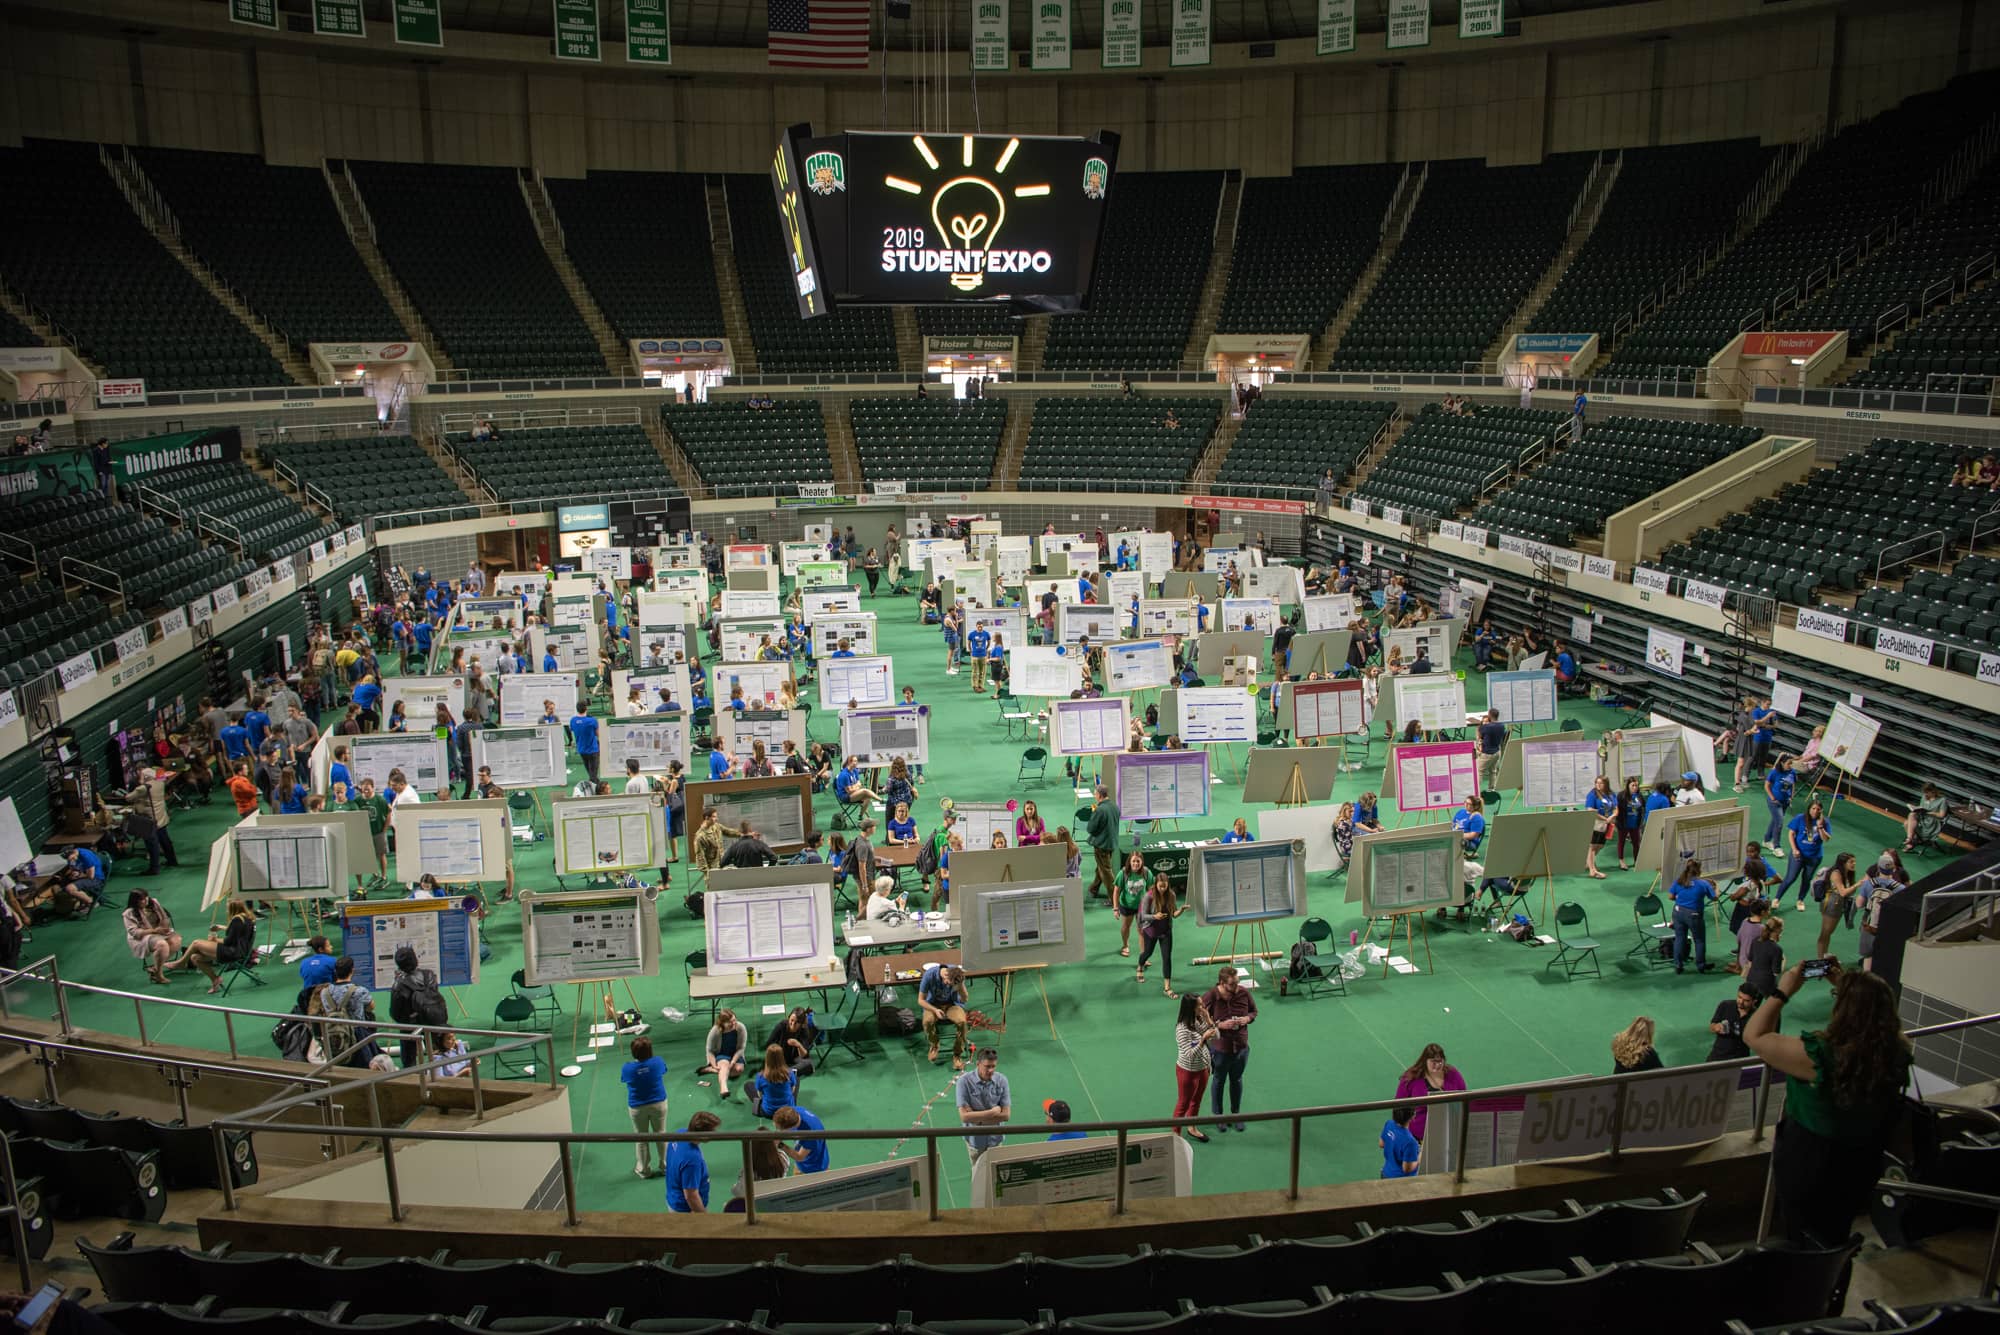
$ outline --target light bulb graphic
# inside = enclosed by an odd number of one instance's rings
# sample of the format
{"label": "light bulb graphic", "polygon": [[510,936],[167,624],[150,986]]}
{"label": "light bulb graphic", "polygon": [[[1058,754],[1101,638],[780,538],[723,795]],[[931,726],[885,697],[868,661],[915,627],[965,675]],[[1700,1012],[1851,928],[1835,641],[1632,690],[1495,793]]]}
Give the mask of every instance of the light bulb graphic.
{"label": "light bulb graphic", "polygon": [[[940,186],[933,195],[932,218],[941,235],[948,237],[953,248],[964,251],[990,251],[994,249],[1006,215],[1005,197],[995,185],[980,176],[961,175]],[[950,283],[961,291],[974,291],[984,283],[984,272],[952,273]]]}

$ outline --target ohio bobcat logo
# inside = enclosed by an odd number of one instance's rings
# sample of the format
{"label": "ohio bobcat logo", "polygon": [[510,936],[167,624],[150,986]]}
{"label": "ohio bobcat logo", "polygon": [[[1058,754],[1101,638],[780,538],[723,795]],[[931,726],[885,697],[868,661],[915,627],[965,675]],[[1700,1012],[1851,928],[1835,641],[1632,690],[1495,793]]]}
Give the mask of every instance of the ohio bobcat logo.
{"label": "ohio bobcat logo", "polygon": [[824,196],[845,191],[845,171],[843,158],[838,152],[826,151],[809,155],[804,164],[808,187],[813,193]]}
{"label": "ohio bobcat logo", "polygon": [[1102,158],[1092,157],[1084,163],[1082,188],[1086,197],[1095,200],[1103,200],[1106,190],[1109,171],[1108,163]]}

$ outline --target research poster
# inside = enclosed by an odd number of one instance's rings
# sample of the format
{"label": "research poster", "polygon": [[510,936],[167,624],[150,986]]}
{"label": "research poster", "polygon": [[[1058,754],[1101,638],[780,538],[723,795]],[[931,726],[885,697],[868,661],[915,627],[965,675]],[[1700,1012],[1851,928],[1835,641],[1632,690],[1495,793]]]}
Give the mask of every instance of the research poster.
{"label": "research poster", "polygon": [[558,873],[578,875],[632,871],[659,866],[653,841],[657,799],[643,796],[576,799],[555,803],[554,818]]}
{"label": "research poster", "polygon": [[1580,806],[1593,789],[1600,770],[1599,746],[1595,740],[1550,739],[1523,739],[1520,744],[1522,767],[1522,801],[1525,806],[1572,808]]}
{"label": "research poster", "polygon": [[1552,722],[1557,718],[1557,696],[1554,670],[1494,672],[1487,674],[1488,708],[1499,711],[1499,722],[1507,725]]}
{"label": "research poster", "polygon": [[900,758],[912,766],[928,762],[928,707],[923,705],[897,705],[842,714],[842,747],[845,752],[862,758],[872,766],[885,766]]}
{"label": "research poster", "polygon": [[325,829],[302,829],[298,827],[250,828],[232,830],[237,858],[237,889],[246,895],[262,892],[294,892],[332,889],[330,838]]}
{"label": "research poster", "polygon": [[1107,690],[1116,691],[1131,691],[1155,688],[1167,685],[1174,679],[1172,653],[1164,642],[1157,640],[1117,641],[1106,646],[1104,652]]}
{"label": "research poster", "polygon": [[1829,764],[1851,776],[1859,776],[1866,764],[1880,730],[1880,722],[1845,702],[1836,702],[1833,706],[1821,744],[1821,752]]}
{"label": "research poster", "polygon": [[473,761],[475,766],[489,769],[494,783],[508,789],[561,786],[566,780],[566,758],[562,725],[536,725],[530,726],[484,728],[473,733]]}
{"label": "research poster", "polygon": [[1210,768],[1208,752],[1200,749],[1156,752],[1121,752],[1113,759],[1110,785],[1123,822],[1147,822],[1205,817],[1210,813]]}
{"label": "research poster", "polygon": [[523,894],[521,900],[527,949],[526,981],[531,985],[604,981],[658,972],[657,903],[649,891],[614,891],[550,895]]}
{"label": "research poster", "polygon": [[1267,920],[1298,915],[1303,871],[1303,848],[1288,840],[1220,845],[1202,846],[1191,853],[1190,884],[1197,892],[1198,919],[1203,925]]}
{"label": "research poster", "polygon": [[1064,921],[1064,897],[1061,885],[1016,887],[1000,891],[982,889],[977,896],[981,912],[982,945],[987,952],[1035,949],[1062,945],[1066,939]]}
{"label": "research poster", "polygon": [[821,916],[828,918],[824,930],[831,936],[831,914],[827,889],[805,886],[776,886],[753,889],[711,890],[705,897],[704,915],[710,972],[725,972],[748,966],[769,966],[795,960],[816,960],[823,955]]}
{"label": "research poster", "polygon": [[1370,916],[1389,916],[1457,903],[1463,876],[1458,833],[1449,831],[1434,838],[1401,841],[1370,846],[1365,912]]}
{"label": "research poster", "polygon": [[1295,738],[1301,740],[1358,734],[1365,730],[1367,722],[1363,684],[1358,680],[1326,681],[1287,683],[1284,688],[1292,703]]}
{"label": "research poster", "polygon": [[355,960],[354,981],[363,988],[384,992],[392,987],[397,973],[394,955],[406,945],[415,951],[422,966],[434,970],[442,987],[472,986],[478,982],[478,919],[453,898],[346,902],[340,905],[342,953]]}
{"label": "research poster", "polygon": [[1205,743],[1239,743],[1255,740],[1255,694],[1241,687],[1181,688],[1176,694],[1177,730],[1183,742],[1190,745]]}
{"label": "research poster", "polygon": [[1068,756],[1121,752],[1125,749],[1130,726],[1130,701],[1124,696],[1108,696],[1095,699],[1056,700],[1051,703],[1050,737],[1056,754]]}
{"label": "research poster", "polygon": [[426,735],[379,733],[345,738],[350,753],[349,770],[357,790],[362,779],[373,778],[378,793],[387,793],[390,772],[400,770],[408,784],[422,794],[434,794],[449,781],[446,741]]}
{"label": "research poster", "polygon": [[893,660],[887,656],[858,656],[851,658],[825,660],[819,666],[819,707],[836,713],[853,707],[887,706],[895,702]]}
{"label": "research poster", "polygon": [[1465,798],[1477,792],[1477,745],[1472,742],[1400,744],[1394,747],[1392,762],[1396,770],[1398,811],[1449,809],[1462,804]]}
{"label": "research poster", "polygon": [[600,723],[600,771],[609,779],[625,773],[627,760],[638,759],[642,773],[666,773],[671,761],[678,760],[686,767],[690,756],[690,733],[687,715],[677,713],[648,715],[627,719],[606,720]]}

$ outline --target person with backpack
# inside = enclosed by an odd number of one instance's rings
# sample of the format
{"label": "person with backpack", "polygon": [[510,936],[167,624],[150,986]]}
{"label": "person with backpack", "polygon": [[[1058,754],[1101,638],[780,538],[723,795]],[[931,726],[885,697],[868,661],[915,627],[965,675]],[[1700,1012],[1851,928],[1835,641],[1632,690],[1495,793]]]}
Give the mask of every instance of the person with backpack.
{"label": "person with backpack", "polygon": [[353,981],[354,962],[351,956],[341,956],[334,965],[334,981],[321,987],[310,1004],[308,1013],[358,1022],[324,1026],[322,1045],[329,1058],[352,1047],[342,1064],[366,1069],[379,1052],[379,1047],[373,1040],[373,1031],[360,1022],[374,1021],[373,999],[370,990]]}
{"label": "person with backpack", "polygon": [[[442,1028],[450,1020],[435,972],[420,966],[418,955],[412,946],[405,944],[396,950],[394,958],[397,971],[390,998],[390,1019],[399,1024]],[[419,1065],[423,1045],[415,1035],[400,1040],[400,1060],[405,1068]]]}

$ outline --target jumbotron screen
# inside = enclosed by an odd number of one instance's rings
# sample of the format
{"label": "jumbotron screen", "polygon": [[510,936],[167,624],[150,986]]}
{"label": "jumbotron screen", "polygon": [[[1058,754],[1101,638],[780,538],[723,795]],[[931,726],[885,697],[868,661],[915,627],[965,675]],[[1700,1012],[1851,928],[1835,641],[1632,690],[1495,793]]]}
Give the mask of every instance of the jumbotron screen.
{"label": "jumbotron screen", "polygon": [[821,313],[832,303],[909,304],[997,302],[1040,311],[1080,310],[1088,292],[1116,158],[1117,135],[1107,133],[1095,139],[998,135],[860,133],[812,138],[795,126],[780,149],[773,176],[789,228],[800,214],[807,230],[787,236],[796,278],[806,255],[817,257],[817,271],[807,281],[820,300],[800,294],[801,316]]}

